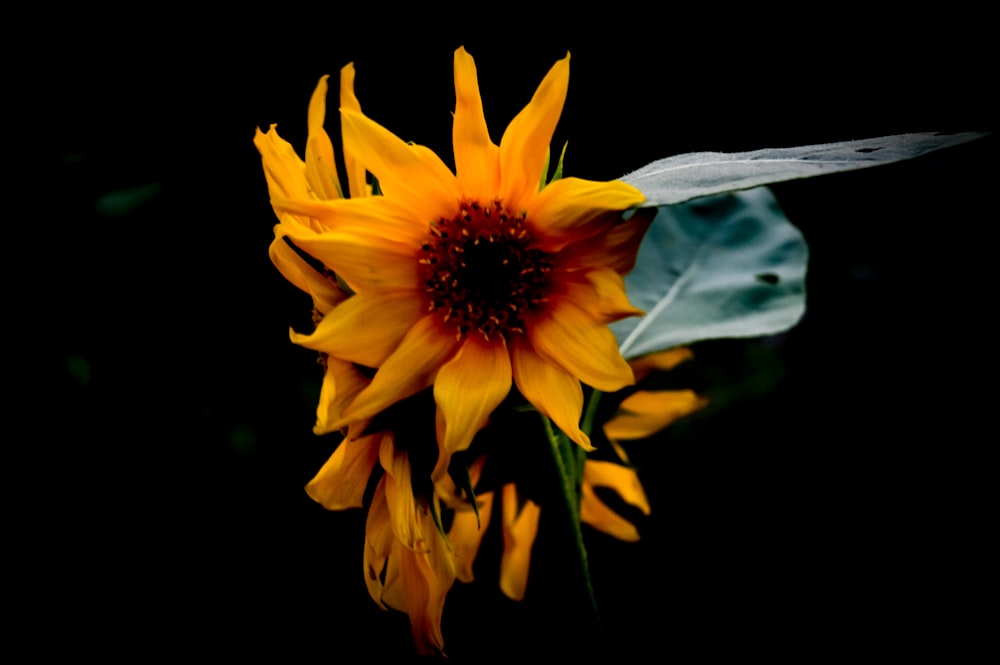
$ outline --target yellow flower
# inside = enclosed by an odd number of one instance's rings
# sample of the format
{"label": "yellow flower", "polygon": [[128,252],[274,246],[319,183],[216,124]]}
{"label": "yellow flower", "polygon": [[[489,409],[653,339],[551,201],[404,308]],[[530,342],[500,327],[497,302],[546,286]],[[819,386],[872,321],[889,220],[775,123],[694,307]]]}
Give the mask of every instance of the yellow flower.
{"label": "yellow flower", "polygon": [[623,222],[622,213],[643,203],[642,193],[627,184],[566,178],[544,185],[549,143],[564,103],[568,84],[569,56],[553,65],[528,105],[511,122],[497,146],[488,135],[473,58],[461,47],[454,55],[456,99],[453,129],[454,173],[427,147],[406,143],[350,105],[341,105],[343,151],[377,178],[381,196],[353,197],[335,199],[306,165],[307,188],[270,189],[278,216],[294,218],[280,230],[299,248],[334,272],[354,295],[328,310],[311,334],[292,333],[292,341],[345,362],[377,369],[371,382],[328,427],[350,427],[352,437],[363,431],[359,424],[401,400],[432,386],[438,413],[438,462],[432,477],[443,478],[452,453],[465,449],[514,384],[523,396],[581,446],[590,449],[589,437],[578,428],[583,404],[581,382],[603,391],[616,391],[634,380],[607,325],[620,318],[642,314],[627,301],[622,275],[633,267],[638,245],[652,217],[640,213]]}

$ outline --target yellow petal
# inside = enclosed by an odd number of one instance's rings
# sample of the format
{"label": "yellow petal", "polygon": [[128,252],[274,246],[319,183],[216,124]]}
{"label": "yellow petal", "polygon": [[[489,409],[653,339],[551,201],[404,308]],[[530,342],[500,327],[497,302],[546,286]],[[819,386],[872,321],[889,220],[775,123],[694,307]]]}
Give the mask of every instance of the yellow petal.
{"label": "yellow petal", "polygon": [[531,550],[536,537],[540,514],[540,507],[530,500],[526,500],[519,512],[517,491],[515,484],[509,483],[502,488],[503,539],[504,547],[501,559],[500,588],[505,595],[514,600],[522,600],[525,594],[530,566]]}
{"label": "yellow petal", "polygon": [[311,98],[308,109],[308,134],[305,157],[307,181],[315,196],[320,199],[340,199],[339,182],[332,143],[323,126],[325,118],[328,75],[323,75],[320,80]]}
{"label": "yellow petal", "polygon": [[552,183],[531,199],[527,206],[527,213],[539,245],[543,250],[551,252],[559,251],[569,243],[583,236],[592,235],[617,219],[617,214],[641,204],[645,199],[641,192],[633,187],[620,181],[598,182],[573,178],[563,178]]}
{"label": "yellow petal", "polygon": [[[345,167],[347,174],[350,197],[356,199],[370,195],[370,188],[367,183],[366,170],[363,164],[359,162],[351,152],[345,148],[344,153]],[[353,63],[350,63],[340,70],[340,108],[362,113],[361,106],[354,93],[354,86],[355,72]]]}
{"label": "yellow petal", "polygon": [[638,383],[654,370],[664,371],[672,369],[681,363],[694,358],[691,349],[684,347],[677,347],[663,351],[656,352],[628,360],[632,367]]}
{"label": "yellow petal", "polygon": [[394,447],[394,437],[387,433],[382,439],[379,454],[380,463],[386,473],[385,493],[394,535],[407,548],[412,549],[417,541],[425,537],[417,521],[417,509],[411,481],[411,468],[407,452],[398,450]]}
{"label": "yellow petal", "polygon": [[499,187],[499,149],[490,139],[483,109],[474,60],[461,46],[454,54],[454,74],[456,94],[456,105],[453,127],[453,141],[457,178],[460,191],[463,197],[479,200],[496,195]]}
{"label": "yellow petal", "polygon": [[383,435],[379,434],[355,440],[343,440],[317,474],[306,486],[306,492],[314,500],[329,510],[341,510],[349,508],[362,507],[363,497],[371,472],[379,453],[379,442]]}
{"label": "yellow petal", "polygon": [[579,427],[583,406],[583,395],[580,381],[560,367],[548,361],[537,354],[525,338],[515,337],[512,343],[511,355],[514,379],[520,392],[541,413],[549,418],[572,440],[587,450],[594,450],[589,438]]}
{"label": "yellow petal", "polygon": [[[475,333],[468,337],[455,355],[441,367],[434,384],[434,398],[445,422],[444,436],[439,441],[439,446],[449,454],[467,449],[476,433],[485,425],[491,413],[509,393],[512,379],[510,358],[503,337],[498,335],[488,342]],[[448,468],[435,468],[432,479],[441,476]]]}
{"label": "yellow petal", "polygon": [[336,285],[335,281],[326,276],[319,273],[302,258],[281,236],[274,239],[268,251],[272,262],[285,278],[294,285],[312,296],[314,308],[321,313],[325,313],[331,310],[346,298],[347,294]]}
{"label": "yellow petal", "polygon": [[432,222],[444,217],[453,217],[457,210],[459,194],[455,177],[432,151],[425,149],[415,149],[381,126],[359,113],[341,108],[344,148],[378,178],[380,187],[384,195],[395,200],[410,210],[415,218]]}
{"label": "yellow petal", "polygon": [[605,434],[611,439],[626,440],[646,438],[658,432],[675,421],[707,405],[707,399],[701,397],[691,390],[679,390],[677,391],[638,391],[621,402],[618,412],[604,425]]}
{"label": "yellow petal", "polygon": [[265,133],[256,128],[254,143],[261,155],[264,170],[269,192],[272,198],[309,198],[309,191],[305,175],[305,164],[298,156],[290,144],[279,136],[275,125],[271,125],[270,129]]}
{"label": "yellow petal", "polygon": [[569,54],[557,62],[545,76],[528,105],[511,121],[501,140],[499,151],[501,180],[500,187],[500,196],[507,208],[517,214],[526,209],[527,203],[537,192],[553,134],[563,108],[568,88],[569,66]]}
{"label": "yellow petal", "polygon": [[[328,201],[281,199],[273,199],[272,204],[278,212],[282,211],[317,220],[323,231],[327,230],[370,234],[391,239],[397,242],[419,246],[426,241],[430,226],[427,221],[415,219],[410,211],[395,201],[380,196],[360,199],[343,199]],[[284,230],[293,240],[310,237],[315,234],[300,232],[296,227]]]}
{"label": "yellow petal", "polygon": [[[398,401],[410,396],[430,386],[439,369],[457,349],[458,344],[452,332],[441,328],[433,314],[419,320],[404,337],[396,350],[381,366],[370,384],[346,410],[344,419],[361,419],[371,417]],[[340,426],[348,423],[341,421]]]}
{"label": "yellow petal", "polygon": [[448,534],[454,551],[458,579],[463,582],[472,582],[474,578],[473,567],[474,561],[489,523],[493,502],[493,492],[487,492],[477,496],[478,508],[478,518],[475,511],[470,509],[455,512],[452,524]]}
{"label": "yellow petal", "polygon": [[396,540],[393,534],[389,512],[385,497],[386,476],[382,476],[376,488],[366,519],[363,565],[365,573],[365,580],[370,596],[383,610],[387,609],[383,601],[384,587],[382,583],[382,575],[393,545]]}
{"label": "yellow petal", "polygon": [[604,392],[613,392],[634,382],[632,371],[620,354],[615,336],[606,326],[596,321],[593,315],[568,298],[552,297],[545,312],[529,321],[527,327],[528,336],[536,351],[543,357],[557,364],[584,383]]}
{"label": "yellow petal", "polygon": [[645,515],[649,515],[652,510],[637,473],[634,468],[606,461],[587,459],[584,466],[583,482],[594,487],[605,487],[613,490],[627,503],[637,508]]}
{"label": "yellow petal", "polygon": [[625,282],[617,272],[609,268],[596,268],[590,270],[578,271],[567,277],[563,284],[563,291],[568,299],[575,302],[587,303],[589,313],[599,322],[606,324],[631,316],[642,316],[644,312],[634,307],[626,297]]}
{"label": "yellow petal", "polygon": [[368,367],[379,367],[396,351],[404,337],[423,314],[424,307],[420,298],[411,293],[399,292],[386,294],[372,295],[359,294],[349,298],[323,317],[312,334],[304,335],[292,332],[291,341],[304,347],[329,354],[334,357]]}
{"label": "yellow petal", "polygon": [[419,247],[389,239],[375,233],[355,231],[332,231],[307,237],[293,237],[296,246],[328,267],[344,280],[355,293],[373,293],[415,289],[419,283],[418,263],[417,254]]}

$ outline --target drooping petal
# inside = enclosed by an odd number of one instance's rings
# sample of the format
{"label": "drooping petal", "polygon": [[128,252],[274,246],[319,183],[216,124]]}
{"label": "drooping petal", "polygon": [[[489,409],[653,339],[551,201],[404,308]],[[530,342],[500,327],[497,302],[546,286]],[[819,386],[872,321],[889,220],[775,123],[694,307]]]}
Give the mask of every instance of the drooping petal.
{"label": "drooping petal", "polygon": [[[317,419],[313,429],[314,434],[321,435],[336,430],[332,425],[340,419],[345,408],[370,381],[367,377],[362,374],[352,362],[345,361],[328,355],[325,359],[326,368],[322,382],[317,408]],[[368,423],[358,423],[362,432]]]}
{"label": "drooping petal", "polygon": [[593,450],[589,437],[579,427],[583,406],[583,395],[580,381],[559,366],[543,358],[537,354],[526,339],[517,337],[512,342],[511,355],[514,381],[522,395],[541,413],[549,418],[572,440],[587,450]]}
{"label": "drooping petal", "polygon": [[417,520],[417,507],[411,480],[411,467],[407,451],[396,450],[393,434],[387,434],[382,437],[379,454],[380,463],[386,473],[385,493],[394,535],[408,549],[414,548],[416,542],[424,537]]}
{"label": "drooping petal", "polygon": [[412,212],[415,218],[430,221],[455,215],[459,196],[458,186],[454,176],[445,165],[432,151],[415,149],[381,126],[360,113],[341,108],[344,148],[378,178],[380,187],[385,196],[395,199]]}
{"label": "drooping petal", "polygon": [[320,199],[334,199],[341,198],[340,188],[332,143],[323,126],[326,109],[327,82],[328,76],[324,75],[320,80],[311,98],[308,109],[308,135],[305,156],[307,181],[314,195]]}
{"label": "drooping petal", "polygon": [[414,394],[430,386],[439,369],[457,349],[459,343],[451,332],[444,329],[439,325],[434,315],[428,315],[417,321],[402,340],[394,353],[381,365],[371,383],[352,403],[345,412],[343,426],[346,421],[371,417],[398,401]]}
{"label": "drooping petal", "polygon": [[[370,188],[367,183],[366,170],[361,162],[345,146],[344,153],[344,159],[348,182],[349,194],[352,199],[370,196]],[[340,70],[340,108],[350,110],[358,113],[362,113],[360,104],[354,93],[354,86],[355,72],[353,63],[350,63]],[[343,119],[342,121],[342,134],[343,132]]]}
{"label": "drooping petal", "polygon": [[429,512],[423,511],[420,515],[423,530],[430,536],[412,549],[407,548],[398,540],[394,541],[388,562],[383,599],[388,605],[404,612],[409,616],[412,636],[418,653],[422,655],[437,655],[443,652],[444,643],[441,626],[445,598],[455,579],[454,559],[443,537],[433,526]]}
{"label": "drooping petal", "polygon": [[569,66],[569,53],[566,57],[556,63],[545,76],[528,105],[511,121],[501,140],[499,151],[501,182],[500,187],[500,197],[508,209],[518,214],[525,209],[529,201],[537,192],[552,137],[562,111],[568,88]]}
{"label": "drooping petal", "polygon": [[642,193],[632,186],[619,181],[599,182],[573,178],[563,178],[550,184],[527,203],[526,209],[540,247],[545,251],[556,252],[580,237],[591,235],[615,219],[617,214],[641,204],[644,200]]}
{"label": "drooping petal", "polygon": [[308,237],[292,237],[298,247],[330,268],[339,276],[357,293],[383,293],[417,288],[419,282],[417,254],[419,247],[389,239],[375,233],[333,231]]}
{"label": "drooping petal", "polygon": [[511,482],[502,487],[502,508],[504,549],[501,557],[500,588],[505,595],[514,600],[522,600],[525,594],[530,566],[531,550],[537,534],[540,512],[540,507],[529,499],[525,499],[523,506],[518,509],[519,501],[516,486]]}
{"label": "drooping petal", "polygon": [[362,507],[364,493],[372,470],[379,454],[379,443],[382,433],[355,440],[342,440],[333,453],[317,474],[306,486],[306,492],[314,500],[329,510],[341,510],[358,507]]}
{"label": "drooping petal", "polygon": [[409,292],[394,292],[385,294],[371,295],[359,294],[349,298],[323,317],[312,334],[306,335],[291,332],[291,341],[304,347],[325,353],[337,358],[369,367],[379,367],[395,352],[404,337],[423,314],[424,306],[416,294]]}
{"label": "drooping petal", "polygon": [[385,569],[393,544],[396,540],[393,534],[388,505],[385,498],[385,489],[386,477],[382,476],[376,488],[366,519],[363,563],[366,585],[371,597],[383,610],[387,609],[383,601],[384,587],[382,583],[382,574]]}
{"label": "drooping petal", "polygon": [[482,105],[475,63],[463,46],[454,53],[454,74],[456,94],[456,105],[453,127],[453,142],[458,185],[462,196],[471,199],[490,198],[498,192],[500,176],[499,167],[499,149],[490,139]]}
{"label": "drooping petal", "polygon": [[632,371],[618,350],[617,340],[612,332],[579,304],[568,298],[554,297],[549,300],[547,311],[528,322],[527,333],[535,350],[544,358],[554,362],[586,384],[605,392],[613,392],[634,382]]}
{"label": "drooping petal", "polygon": [[651,436],[677,420],[707,405],[707,400],[690,390],[673,390],[671,391],[638,391],[621,402],[618,412],[604,425],[605,434],[611,439],[624,440],[645,438]]}
{"label": "drooping petal", "polygon": [[611,509],[594,493],[594,486],[606,487],[615,491],[624,501],[640,510],[647,516],[652,511],[635,469],[611,462],[587,460],[584,465],[581,502],[581,520],[599,530],[623,541],[632,542],[639,540],[639,532],[633,524]]}
{"label": "drooping petal", "polygon": [[478,509],[478,515],[471,509],[456,511],[448,535],[454,551],[458,579],[463,582],[472,582],[474,578],[473,565],[490,519],[493,503],[493,491],[477,495]]}
{"label": "drooping petal", "polygon": [[[503,337],[498,335],[488,342],[474,333],[468,337],[455,355],[441,367],[434,384],[434,396],[438,408],[443,415],[445,423],[443,438],[439,438],[439,446],[448,454],[467,449],[477,432],[482,428],[493,411],[508,394],[512,379],[510,358]],[[448,469],[439,464],[432,475],[432,479],[438,477]]]}
{"label": "drooping petal", "polygon": [[311,295],[315,309],[322,314],[331,310],[346,298],[347,294],[337,286],[335,282],[326,276],[319,273],[302,258],[281,236],[273,240],[269,250],[269,255],[273,264],[288,281],[300,289]]}

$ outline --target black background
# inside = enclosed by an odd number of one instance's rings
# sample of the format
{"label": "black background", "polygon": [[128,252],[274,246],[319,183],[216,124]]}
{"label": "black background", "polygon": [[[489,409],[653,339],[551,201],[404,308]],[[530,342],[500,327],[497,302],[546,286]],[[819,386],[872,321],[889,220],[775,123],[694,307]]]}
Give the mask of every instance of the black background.
{"label": "black background", "polygon": [[[266,256],[274,222],[252,133],[276,121],[282,135],[303,150],[307,102],[318,77],[353,61],[364,112],[402,137],[428,145],[450,162],[453,50],[463,44],[477,61],[487,118],[495,141],[555,60],[572,52],[570,93],[553,145],[568,141],[567,173],[608,180],[670,154],[790,146],[919,131],[992,130],[997,115],[989,40],[980,17],[635,16],[540,22],[534,14],[475,21],[459,12],[423,13],[388,22],[382,10],[256,14],[221,21],[179,12],[61,16],[14,65],[10,136],[31,146],[16,166],[16,213],[7,247],[28,308],[14,329],[44,347],[34,357],[8,352],[31,366],[14,450],[20,453],[14,525],[23,529],[23,617],[61,637],[36,648],[91,654],[273,653],[281,662],[310,656],[351,662],[362,653],[401,658],[412,653],[405,616],[382,613],[367,596],[361,571],[364,513],[326,513],[301,491],[334,445],[311,434],[319,372],[312,354],[289,343],[286,329],[307,323],[309,301],[281,278]],[[630,447],[653,506],[638,544],[621,544],[588,529],[592,571],[611,654],[803,656],[962,649],[986,624],[967,604],[982,585],[984,513],[993,355],[985,314],[992,309],[997,140],[993,136],[907,163],[774,186],[780,203],[811,244],[807,315],[798,327],[773,339],[710,342],[695,347],[696,360],[673,379],[710,396],[712,407],[653,440]],[[472,587],[457,584],[446,604],[444,627],[449,653],[458,661],[510,654],[553,653],[563,640],[595,650],[591,631],[581,631],[578,583],[561,540],[559,515],[545,510],[527,598],[517,606],[496,591],[498,535],[488,535]],[[107,194],[150,185],[156,195],[130,211],[108,208]],[[338,147],[333,93],[328,128]]]}

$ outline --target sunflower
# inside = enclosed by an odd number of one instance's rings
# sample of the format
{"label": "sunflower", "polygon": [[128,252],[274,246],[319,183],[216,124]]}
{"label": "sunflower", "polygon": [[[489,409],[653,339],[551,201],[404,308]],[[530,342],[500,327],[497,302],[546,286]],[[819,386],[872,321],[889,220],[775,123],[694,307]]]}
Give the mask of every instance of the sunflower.
{"label": "sunflower", "polygon": [[[456,101],[453,130],[454,173],[428,148],[403,141],[362,113],[356,104],[341,104],[341,130],[352,196],[340,199],[319,175],[333,177],[332,158],[314,160],[323,168],[305,169],[309,188],[270,192],[277,213],[296,222],[279,225],[278,233],[331,271],[352,295],[326,312],[310,334],[291,333],[292,341],[335,359],[375,370],[373,379],[328,427],[349,429],[350,437],[362,434],[362,424],[395,403],[432,386],[436,404],[439,454],[433,478],[443,478],[453,452],[467,449],[476,433],[515,385],[522,396],[581,446],[590,450],[589,436],[578,427],[583,405],[582,383],[602,391],[614,391],[634,382],[608,323],[641,313],[626,298],[622,276],[633,267],[638,246],[653,216],[641,211],[625,222],[623,213],[644,203],[643,194],[625,183],[562,178],[546,182],[549,144],[564,103],[568,85],[569,55],[556,63],[544,78],[528,105],[512,120],[497,146],[487,132],[474,59],[461,47],[454,54]],[[379,196],[366,196],[358,175],[362,168],[376,178]],[[310,111],[310,143],[314,134],[315,115]]]}

